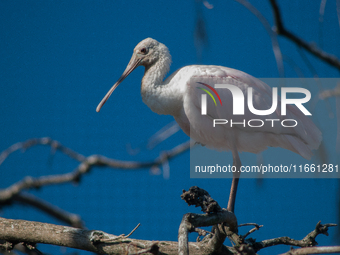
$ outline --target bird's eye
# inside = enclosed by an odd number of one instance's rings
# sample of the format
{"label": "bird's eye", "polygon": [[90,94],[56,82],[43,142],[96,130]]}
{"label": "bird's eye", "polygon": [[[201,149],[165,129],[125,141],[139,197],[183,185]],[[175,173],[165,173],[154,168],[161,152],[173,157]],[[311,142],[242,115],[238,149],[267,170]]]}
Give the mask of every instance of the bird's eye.
{"label": "bird's eye", "polygon": [[146,54],[147,53],[147,49],[146,48],[142,48],[141,51],[141,53]]}

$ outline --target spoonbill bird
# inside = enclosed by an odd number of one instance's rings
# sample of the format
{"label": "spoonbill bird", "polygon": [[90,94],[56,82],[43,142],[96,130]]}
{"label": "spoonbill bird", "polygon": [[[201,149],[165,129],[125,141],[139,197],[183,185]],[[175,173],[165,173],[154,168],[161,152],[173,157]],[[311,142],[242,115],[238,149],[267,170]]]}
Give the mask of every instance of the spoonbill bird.
{"label": "spoonbill bird", "polygon": [[[141,93],[144,103],[153,111],[158,114],[172,115],[184,132],[197,142],[208,147],[220,150],[232,151],[233,165],[240,169],[241,163],[238,152],[244,152],[259,153],[268,147],[281,147],[292,151],[307,159],[311,158],[312,154],[311,150],[319,147],[321,140],[321,133],[311,120],[307,117],[294,105],[287,105],[286,116],[297,121],[298,125],[288,128],[281,125],[265,125],[261,127],[254,127],[239,125],[230,126],[226,125],[212,125],[214,119],[231,119],[240,116],[233,116],[232,93],[227,89],[214,89],[214,84],[229,84],[237,86],[246,96],[250,87],[252,88],[253,108],[258,109],[269,109],[272,105],[272,89],[266,84],[254,77],[241,71],[221,66],[207,65],[196,65],[186,66],[176,71],[163,81],[170,68],[171,56],[167,47],[163,44],[151,38],[146,38],[135,47],[130,62],[121,76],[104,97],[95,110],[99,112],[112,93],[123,80],[138,66],[144,66],[145,70],[141,86]],[[255,119],[264,121],[268,119],[283,120],[279,109],[267,116],[257,116],[246,110],[242,117],[244,121]],[[240,173],[238,170],[233,177],[227,209],[233,212]],[[206,100],[207,113],[202,116],[201,105],[202,94],[209,88],[219,96],[220,105],[212,100]]]}

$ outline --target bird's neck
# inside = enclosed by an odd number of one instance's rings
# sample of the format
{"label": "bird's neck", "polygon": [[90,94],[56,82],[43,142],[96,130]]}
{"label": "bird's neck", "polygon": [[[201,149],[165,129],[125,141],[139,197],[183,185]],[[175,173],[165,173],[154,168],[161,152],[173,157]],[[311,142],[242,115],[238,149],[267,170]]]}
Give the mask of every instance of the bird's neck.
{"label": "bird's neck", "polygon": [[163,82],[164,76],[169,72],[171,61],[171,57],[167,58],[162,58],[153,65],[145,68],[145,72],[142,81],[141,92],[143,101],[150,109],[158,114],[171,115],[176,116],[180,109],[182,98],[181,94],[177,92],[176,84],[170,78]]}

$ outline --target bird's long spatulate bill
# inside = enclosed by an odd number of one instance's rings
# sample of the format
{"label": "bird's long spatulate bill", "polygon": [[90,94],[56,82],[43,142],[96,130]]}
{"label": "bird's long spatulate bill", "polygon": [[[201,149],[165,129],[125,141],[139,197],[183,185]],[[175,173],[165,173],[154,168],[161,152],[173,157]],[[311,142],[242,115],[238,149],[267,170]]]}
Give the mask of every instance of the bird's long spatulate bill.
{"label": "bird's long spatulate bill", "polygon": [[137,57],[133,56],[129,63],[127,67],[121,76],[118,80],[112,87],[101,101],[98,105],[96,109],[97,113],[98,112],[100,111],[102,107],[111,95],[113,92],[124,79],[137,67],[142,59]]}

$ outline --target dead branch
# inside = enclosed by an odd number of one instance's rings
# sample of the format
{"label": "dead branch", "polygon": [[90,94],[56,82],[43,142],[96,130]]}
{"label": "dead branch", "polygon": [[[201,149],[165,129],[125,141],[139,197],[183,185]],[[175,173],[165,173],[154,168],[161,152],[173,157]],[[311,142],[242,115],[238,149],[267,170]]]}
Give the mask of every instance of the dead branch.
{"label": "dead branch", "polygon": [[[87,230],[51,224],[29,221],[0,218],[0,239],[6,240],[6,247],[12,247],[18,243],[42,243],[67,247],[94,252],[100,254],[143,254],[147,253],[156,254],[178,254],[178,247],[177,242],[163,241],[149,241],[133,239],[125,237],[121,237],[109,234],[101,231],[93,230]],[[188,245],[190,253],[199,255],[206,254],[204,247],[204,243],[195,243],[189,242]]]}
{"label": "dead branch", "polygon": [[207,214],[212,213],[220,212],[223,210],[222,209],[214,199],[212,199],[208,192],[196,186],[192,186],[188,191],[183,190],[183,195],[182,193],[181,197],[189,206],[191,205],[195,205],[195,207],[201,207],[201,210]]}
{"label": "dead branch", "polygon": [[6,240],[9,243],[15,244],[18,243],[42,243],[69,247],[94,252],[100,254],[124,254],[127,250],[130,243],[140,243],[140,246],[134,246],[135,253],[143,249],[154,246],[154,242],[148,241],[136,240],[122,237],[115,243],[110,242],[108,245],[105,241],[107,239],[113,239],[118,237],[101,231],[80,229],[69,227],[37,222],[20,220],[13,220],[0,218],[0,239]]}
{"label": "dead branch", "polygon": [[[237,220],[234,214],[220,207],[215,200],[211,198],[208,192],[193,185],[188,191],[183,190],[182,198],[189,206],[194,205],[203,209],[201,210],[207,214],[203,215],[190,213],[185,214],[180,225],[178,239],[178,254],[185,255],[189,254],[188,237],[188,233],[197,231],[198,227],[214,226],[211,234],[207,235],[201,242],[206,244],[205,249],[206,254],[221,253],[225,253],[254,254],[261,249],[272,246],[282,244],[303,247],[309,247],[317,245],[316,238],[319,234],[328,235],[328,228],[337,225],[335,224],[326,224],[322,225],[319,221],[314,230],[308,234],[301,240],[297,240],[287,237],[281,237],[257,242],[253,239],[246,239],[246,237],[257,230],[258,230],[263,226],[254,223],[242,224],[240,226],[254,225],[255,227],[249,231],[244,235],[237,235]],[[227,235],[231,241],[235,243],[234,248],[223,246],[223,243]]]}
{"label": "dead branch", "polygon": [[100,239],[100,242],[110,243],[112,242],[116,242],[118,239],[127,238],[133,234],[140,225],[140,222],[128,235],[122,234],[114,238],[104,239]]}
{"label": "dead branch", "polygon": [[259,230],[262,226],[263,228],[263,225],[259,225],[255,223],[244,223],[246,224],[241,224],[237,227],[244,226],[254,225],[255,227],[247,232],[246,234],[240,236],[241,239],[244,240],[245,240],[246,237],[257,230]]}
{"label": "dead branch", "polygon": [[270,1],[273,11],[276,27],[276,33],[287,38],[293,42],[300,47],[304,48],[306,50],[320,59],[324,61],[334,67],[340,70],[340,62],[338,58],[337,57],[326,52],[317,47],[315,44],[309,43],[305,41],[291,32],[285,28],[282,20],[280,10],[276,2],[276,0],[270,0]]}
{"label": "dead branch", "polygon": [[211,198],[208,192],[196,186],[192,186],[188,191],[183,190],[181,197],[188,205],[195,205],[195,207],[201,207],[201,210],[207,214],[203,215],[190,213],[184,215],[179,228],[178,241],[178,254],[185,255],[189,254],[188,239],[188,235],[190,232],[194,232],[200,227],[214,226],[212,235],[207,236],[202,240],[205,245],[206,254],[212,254],[218,252],[226,252],[230,253],[232,252],[222,245],[226,237],[231,235],[237,233],[237,221],[236,217],[233,213],[221,208],[215,200]]}
{"label": "dead branch", "polygon": [[66,211],[54,205],[53,205],[46,201],[31,194],[21,192],[13,197],[13,201],[28,205],[34,207],[63,222],[73,227],[80,228],[85,228],[85,227],[79,215],[74,214]]}
{"label": "dead branch", "polygon": [[[220,212],[208,214],[198,214],[188,213],[183,216],[182,221],[179,228],[178,239],[178,254],[182,254],[186,255],[189,254],[189,247],[188,236],[190,232],[194,232],[196,228],[201,227],[213,226],[221,223],[225,223],[231,229],[235,230],[235,225],[237,228],[237,221],[236,217],[233,213],[224,209]],[[213,235],[209,235],[204,238],[201,244],[205,244],[203,249],[205,250],[204,254],[221,253],[223,254],[225,252],[231,253],[233,252],[222,245],[227,235],[222,227],[222,232],[220,227],[215,227]]]}
{"label": "dead branch", "polygon": [[280,254],[283,255],[304,255],[313,254],[338,253],[336,254],[340,253],[340,246],[322,246],[320,247],[308,247],[296,249],[293,249],[286,253]]}
{"label": "dead branch", "polygon": [[195,5],[196,17],[195,21],[194,38],[194,43],[196,50],[196,54],[198,59],[198,63],[202,61],[202,52],[204,48],[208,47],[209,43],[207,30],[206,27],[206,23],[201,6],[202,1],[200,0],[195,0]]}
{"label": "dead branch", "polygon": [[280,237],[266,240],[259,242],[253,243],[253,247],[256,252],[264,248],[276,245],[280,245],[280,244],[296,246],[301,247],[309,247],[314,246],[318,244],[315,239],[319,234],[323,234],[327,236],[328,236],[328,232],[327,232],[329,227],[338,226],[335,224],[326,224],[322,225],[320,220],[316,226],[314,230],[308,234],[301,240],[295,240],[288,237]]}
{"label": "dead branch", "polygon": [[13,244],[9,242],[2,242],[0,239],[0,253],[6,255],[26,254],[29,255],[43,255],[43,253],[38,250],[35,246],[34,244],[28,243],[19,243],[15,245],[12,247]]}
{"label": "dead branch", "polygon": [[36,138],[30,139],[24,142],[19,142],[14,144],[5,150],[0,154],[0,165],[4,162],[9,155],[16,151],[20,150],[25,151],[30,148],[34,146],[41,145],[45,145],[50,146],[53,151],[57,151],[57,150],[63,153],[71,158],[76,160],[80,162],[85,161],[86,157],[64,146],[57,141],[52,139],[48,137],[45,137],[41,138]]}
{"label": "dead branch", "polygon": [[[95,230],[87,230],[51,224],[21,220],[16,220],[0,218],[0,240],[4,240],[0,246],[1,249],[11,250],[17,244],[21,244],[31,249],[36,249],[34,244],[41,243],[69,247],[94,252],[100,254],[143,254],[147,253],[156,254],[213,254],[254,254],[259,250],[267,247],[281,244],[308,247],[316,245],[315,238],[320,234],[327,234],[328,227],[337,225],[335,224],[329,224],[321,225],[319,221],[314,230],[301,240],[294,240],[287,237],[276,238],[259,242],[253,242],[252,239],[242,240],[233,247],[228,247],[218,243],[218,235],[226,235],[220,231],[220,228],[216,228],[213,234],[209,233],[202,241],[197,243],[187,242],[188,233],[195,230],[194,226],[206,226],[215,225],[219,222],[226,222],[231,225],[237,220],[234,214],[223,209],[222,212],[206,214],[202,215],[189,213],[184,216],[179,231],[179,242],[135,240],[123,235],[118,236]],[[287,254],[327,253],[339,251],[339,247],[311,247],[319,249],[298,249],[288,252]]]}
{"label": "dead branch", "polygon": [[146,148],[150,150],[154,148],[159,144],[167,139],[171,136],[178,132],[180,130],[181,130],[179,126],[176,121],[174,121],[167,124],[167,125],[162,128],[149,138],[147,143]]}
{"label": "dead branch", "polygon": [[99,155],[93,155],[86,157],[60,144],[60,143],[49,138],[35,138],[11,146],[0,154],[0,164],[12,153],[23,148],[25,150],[36,145],[45,145],[50,146],[56,150],[58,150],[76,160],[81,162],[75,170],[69,173],[57,175],[44,176],[36,178],[28,176],[18,182],[13,184],[7,188],[0,191],[0,204],[5,204],[16,195],[20,193],[22,190],[26,190],[34,188],[39,188],[44,186],[72,182],[79,182],[82,175],[86,174],[94,167],[106,167],[124,169],[126,170],[142,168],[149,168],[163,165],[169,160],[188,150],[190,147],[190,141],[181,144],[168,151],[162,152],[160,156],[153,160],[145,162],[131,161],[123,161],[112,159]]}

